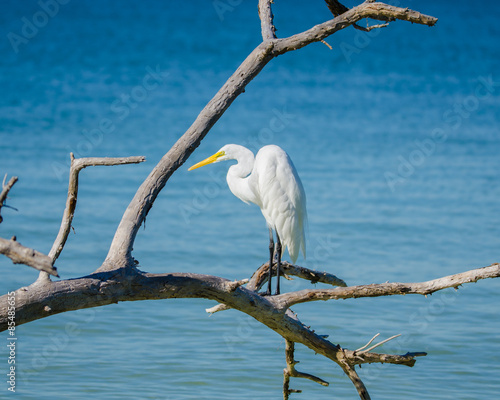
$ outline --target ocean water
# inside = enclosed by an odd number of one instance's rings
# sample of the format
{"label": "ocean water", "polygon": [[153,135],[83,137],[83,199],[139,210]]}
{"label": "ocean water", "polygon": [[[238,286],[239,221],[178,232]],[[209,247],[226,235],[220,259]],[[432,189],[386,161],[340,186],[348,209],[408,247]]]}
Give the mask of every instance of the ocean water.
{"label": "ocean water", "polygon": [[[387,28],[366,33],[349,28],[327,39],[333,50],[320,43],[274,59],[222,117],[187,163],[174,174],[158,198],[136,240],[134,255],[148,272],[190,271],[237,279],[248,277],[266,260],[268,232],[259,210],[234,198],[224,182],[228,165],[218,164],[188,173],[186,168],[229,143],[240,143],[254,150],[268,143],[280,144],[292,157],[306,189],[309,219],[307,259],[300,258],[298,264],[334,273],[351,285],[395,281],[423,281],[500,262],[500,28],[497,22],[500,6],[497,2],[425,1],[396,2],[440,18],[433,28],[397,21]],[[139,165],[88,168],[82,172],[74,229],[56,266],[64,280],[89,274],[101,264],[122,214],[142,180],[260,40],[260,28],[255,1],[134,2],[130,1],[4,1],[0,18],[0,174],[20,177],[7,202],[19,211],[3,208],[0,237],[16,236],[22,244],[47,253],[57,233],[66,198],[70,151],[78,157],[145,155],[148,161]],[[17,327],[17,393],[8,393],[6,381],[0,387],[0,398],[41,399],[75,398],[185,400],[190,399],[281,398],[284,343],[281,337],[234,309],[208,317],[204,309],[215,304],[204,299],[131,302],[54,316]],[[412,367],[366,364],[359,372],[373,399],[496,399],[500,392],[500,280],[487,280],[427,296],[411,296],[324,302],[294,307],[302,321],[348,349],[357,349],[378,332],[383,339],[401,332],[402,336],[379,349],[388,353],[429,352]],[[338,366],[298,345],[299,370],[316,374],[332,384],[326,388],[307,381],[293,380],[291,387],[304,390],[291,399],[356,399],[356,392]],[[325,2],[277,1],[274,7],[278,35],[283,38],[330,18]],[[2,294],[30,284],[38,277],[36,271],[0,258]],[[0,346],[0,372],[8,372],[7,346]],[[312,286],[307,282],[284,282],[285,291]]]}

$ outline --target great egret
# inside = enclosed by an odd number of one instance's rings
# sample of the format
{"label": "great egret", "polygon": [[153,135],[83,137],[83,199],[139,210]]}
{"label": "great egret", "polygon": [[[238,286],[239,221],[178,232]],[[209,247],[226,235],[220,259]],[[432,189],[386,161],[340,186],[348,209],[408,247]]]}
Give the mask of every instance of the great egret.
{"label": "great egret", "polygon": [[[269,267],[268,289],[264,294],[271,294],[272,262],[275,254],[277,265],[277,283],[276,294],[280,294],[280,268],[282,251],[286,248],[292,261],[296,261],[300,248],[305,258],[305,235],[304,230],[307,218],[305,193],[301,181],[295,168],[287,153],[277,145],[268,145],[261,148],[254,159],[254,153],[242,146],[228,143],[212,156],[190,167],[189,171],[212,163],[229,160],[236,160],[237,164],[230,166],[227,175],[227,183],[232,193],[247,204],[251,202],[259,206],[266,220],[269,231],[270,242],[269,247],[270,258]],[[276,249],[273,238],[273,229],[276,233]]]}

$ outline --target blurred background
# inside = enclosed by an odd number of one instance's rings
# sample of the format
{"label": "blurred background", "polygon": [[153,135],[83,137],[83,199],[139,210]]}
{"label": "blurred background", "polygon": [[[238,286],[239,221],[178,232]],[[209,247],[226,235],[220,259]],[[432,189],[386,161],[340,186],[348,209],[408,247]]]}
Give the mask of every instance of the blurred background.
{"label": "blurred background", "polygon": [[[228,143],[243,144],[254,151],[270,142],[282,146],[293,159],[307,193],[309,221],[307,259],[300,258],[297,264],[335,274],[351,285],[401,281],[423,281],[500,262],[500,99],[499,4],[495,2],[409,1],[392,3],[440,18],[433,28],[398,21],[370,33],[348,28],[327,39],[332,49],[321,43],[273,59],[225,113],[187,163],[174,174],[158,198],[136,240],[134,254],[146,272],[195,272],[235,279],[246,278],[267,259],[268,232],[258,207],[246,205],[231,194],[225,182],[227,162],[187,173],[187,168]],[[88,168],[82,172],[74,228],[56,265],[63,280],[92,273],[105,257],[120,218],[140,183],[261,39],[256,1],[205,1],[175,2],[135,1],[3,0],[0,24],[0,175],[19,176],[7,203],[19,211],[3,208],[0,237],[16,236],[21,244],[48,253],[59,227],[66,199],[70,151],[77,157],[144,155],[148,161],[139,165]],[[247,316],[232,310],[208,317],[204,310],[215,303],[204,299],[130,302],[54,316],[17,327],[17,391],[7,395],[27,399],[74,398],[183,400],[187,399],[282,398],[282,370],[285,364],[283,339]],[[500,312],[498,306],[500,281],[489,280],[429,295],[324,302],[294,306],[303,322],[342,346],[356,350],[378,332],[384,338],[401,332],[402,336],[378,350],[393,353],[428,351],[414,366],[366,365],[359,371],[373,399],[410,399],[475,399],[496,397],[500,390]],[[316,374],[332,384],[326,388],[308,381],[292,380],[292,388],[304,390],[291,398],[357,398],[356,392],[338,366],[298,345],[299,370]],[[276,0],[273,6],[278,37],[286,37],[332,18],[324,1]],[[38,272],[1,257],[2,294],[33,283]],[[310,282],[285,281],[284,290],[307,288]],[[6,345],[0,349],[0,371],[8,372]]]}

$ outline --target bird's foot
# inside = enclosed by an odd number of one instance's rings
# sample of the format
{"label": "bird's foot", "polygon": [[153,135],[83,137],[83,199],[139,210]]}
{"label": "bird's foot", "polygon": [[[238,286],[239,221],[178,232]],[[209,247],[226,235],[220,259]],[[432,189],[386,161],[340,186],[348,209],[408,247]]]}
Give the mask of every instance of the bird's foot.
{"label": "bird's foot", "polygon": [[266,290],[265,292],[258,293],[262,296],[271,296],[271,294],[270,290]]}

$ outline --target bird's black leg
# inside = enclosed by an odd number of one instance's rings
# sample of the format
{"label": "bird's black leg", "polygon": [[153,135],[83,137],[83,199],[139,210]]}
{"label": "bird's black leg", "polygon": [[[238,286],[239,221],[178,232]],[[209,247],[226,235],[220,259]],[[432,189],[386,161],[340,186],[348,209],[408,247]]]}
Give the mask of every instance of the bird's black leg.
{"label": "bird's black leg", "polygon": [[277,241],[276,246],[277,266],[277,285],[275,294],[278,295],[280,294],[280,273],[281,263],[282,247],[280,239],[278,234],[276,232]]}
{"label": "bird's black leg", "polygon": [[272,268],[274,252],[274,247],[273,232],[271,228],[269,228],[269,236],[270,240],[269,245],[269,251],[270,255],[269,264],[268,287],[268,288],[266,292],[263,293],[266,295],[271,295],[271,286],[272,272]]}

